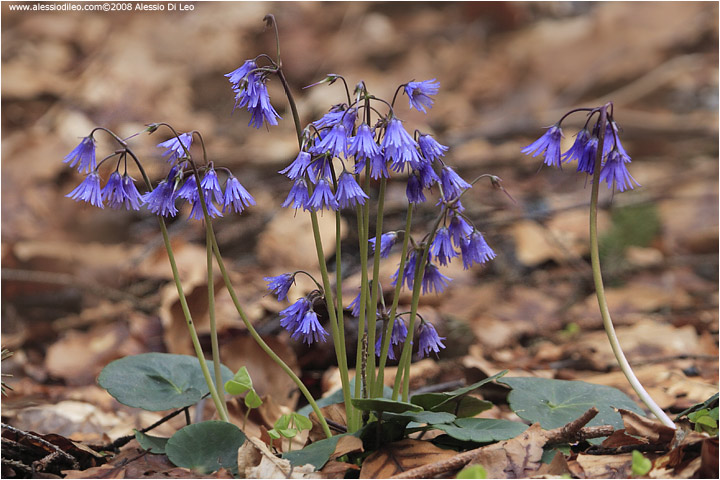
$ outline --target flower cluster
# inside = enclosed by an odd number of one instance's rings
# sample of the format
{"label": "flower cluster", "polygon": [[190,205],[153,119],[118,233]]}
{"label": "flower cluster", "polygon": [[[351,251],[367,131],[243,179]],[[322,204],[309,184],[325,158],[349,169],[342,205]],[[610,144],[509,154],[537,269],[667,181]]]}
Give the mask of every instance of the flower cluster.
{"label": "flower cluster", "polygon": [[[154,214],[169,217],[175,216],[178,212],[177,203],[179,199],[191,202],[192,208],[189,217],[195,219],[204,219],[200,194],[202,190],[209,216],[213,218],[221,216],[228,211],[242,212],[248,206],[255,205],[255,200],[230,171],[222,168],[227,174],[224,191],[212,162],[197,169],[202,175],[199,188],[190,162],[189,151],[193,138],[191,133],[185,133],[157,145],[164,150],[163,156],[173,164],[167,176],[153,189],[141,194],[135,184],[135,180],[127,174],[127,156],[137,159],[126,147],[104,159],[96,166],[95,155],[95,144],[92,134],[86,138],[63,160],[72,167],[77,166],[78,171],[87,173],[85,180],[66,196],[78,201],[83,201],[100,208],[104,208],[105,204],[115,209],[139,210],[143,205]],[[115,170],[111,173],[105,186],[101,187],[100,165],[119,155]],[[119,173],[122,164],[125,168],[123,174]]]}
{"label": "flower cluster", "polygon": [[[419,244],[413,241],[402,273],[396,272],[393,284],[399,280],[409,288],[413,287],[416,269],[422,268],[421,285],[423,294],[444,291],[451,279],[440,272],[438,265],[445,266],[454,258],[461,256],[464,268],[487,262],[496,256],[482,235],[464,215],[460,197],[472,186],[443,160],[449,147],[441,144],[430,135],[417,131],[411,134],[396,115],[394,106],[367,93],[364,83],[359,83],[355,91],[356,102],[333,105],[326,114],[306,127],[303,132],[300,152],[290,164],[279,172],[293,182],[283,207],[319,212],[325,210],[334,211],[366,205],[370,195],[358,184],[361,176],[386,181],[396,172],[406,181],[406,194],[409,205],[425,202],[430,191],[436,186],[440,196],[441,222],[436,232]],[[324,338],[322,327],[317,324],[306,301],[301,299],[281,312],[283,326],[309,343]],[[397,89],[407,95],[410,107],[425,113],[434,105],[431,97],[438,93],[440,84],[434,79],[403,84]],[[424,354],[445,347],[430,326],[419,329]],[[292,276],[267,277],[269,290],[277,294],[280,301],[286,299]],[[378,255],[386,259],[397,241],[399,231],[381,234]],[[395,318],[393,329],[392,345],[403,343],[408,329],[401,319]],[[236,84],[258,67],[247,62],[228,77]],[[390,105],[389,111],[384,115],[370,104],[375,101]],[[353,315],[359,316],[359,294],[350,305]],[[369,238],[370,246],[375,251],[376,238]],[[340,76],[330,75],[326,80],[332,83]],[[421,258],[428,258],[424,266],[417,265]],[[368,308],[369,315],[379,315],[378,311]],[[382,336],[378,335],[378,352]],[[394,358],[394,351],[390,349],[390,359]],[[377,115],[377,121],[371,121],[372,115]],[[430,249],[423,257],[423,248]]]}
{"label": "flower cluster", "polygon": [[[577,171],[591,175],[595,174],[595,166],[600,140],[600,132],[604,130],[601,158],[601,169],[599,173],[599,181],[607,183],[608,188],[615,188],[621,192],[631,189],[640,184],[628,173],[627,166],[631,160],[621,143],[619,137],[619,128],[609,111],[604,128],[601,124],[600,108],[589,109],[583,108],[568,113],[557,123],[549,128],[541,137],[524,148],[522,152],[533,157],[544,155],[544,164],[560,168],[563,163],[578,162]],[[588,111],[588,118],[582,129],[577,133],[573,145],[565,152],[561,153],[561,141],[563,137],[561,123],[569,114],[577,111]],[[597,115],[594,125],[590,127],[590,121]]]}
{"label": "flower cluster", "polygon": [[241,67],[225,75],[229,80],[235,93],[235,108],[239,108],[246,107],[251,114],[249,125],[259,128],[265,123],[272,125],[278,125],[277,119],[281,118],[271,104],[266,84],[267,77],[271,72],[267,69],[258,68],[254,60],[247,60]]}

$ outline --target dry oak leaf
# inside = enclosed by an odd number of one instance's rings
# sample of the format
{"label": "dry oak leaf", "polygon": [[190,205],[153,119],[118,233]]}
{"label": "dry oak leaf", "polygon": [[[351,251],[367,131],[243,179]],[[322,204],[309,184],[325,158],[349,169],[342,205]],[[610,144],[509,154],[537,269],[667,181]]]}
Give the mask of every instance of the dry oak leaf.
{"label": "dry oak leaf", "polygon": [[280,479],[321,478],[319,474],[315,473],[314,467],[309,464],[297,467],[293,467],[288,460],[276,457],[262,440],[252,437],[247,437],[247,441],[238,449],[238,470],[240,477],[251,479]]}
{"label": "dry oak leaf", "polygon": [[479,464],[485,468],[489,478],[526,478],[536,472],[541,467],[541,459],[546,441],[546,435],[539,424],[532,424],[526,431],[514,438],[488,446],[481,451],[468,465]]}
{"label": "dry oak leaf", "polygon": [[419,467],[429,463],[439,462],[454,457],[456,452],[449,450],[444,450],[428,442],[410,439],[406,439],[388,444],[377,451],[368,456],[363,463],[360,473],[360,478],[388,478],[413,468]]}

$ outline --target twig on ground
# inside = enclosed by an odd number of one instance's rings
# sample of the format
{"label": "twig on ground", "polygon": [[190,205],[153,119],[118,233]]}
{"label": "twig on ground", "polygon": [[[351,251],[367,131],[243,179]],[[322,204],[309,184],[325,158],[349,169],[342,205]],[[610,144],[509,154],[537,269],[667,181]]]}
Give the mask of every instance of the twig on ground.
{"label": "twig on ground", "polygon": [[0,423],[1,427],[19,435],[27,437],[49,448],[65,459],[70,462],[74,469],[79,469],[80,467],[76,458],[64,451],[56,445],[36,435],[16,428],[4,423]]}
{"label": "twig on ground", "polygon": [[[613,433],[614,429],[611,425],[591,427],[584,427],[591,419],[597,415],[597,409],[594,407],[585,412],[582,416],[560,428],[544,431],[546,444],[564,443],[586,439],[607,436]],[[392,477],[394,479],[417,478],[436,478],[444,474],[461,469],[485,449],[490,448],[497,448],[496,443],[461,453],[449,459],[415,468],[406,471]]]}
{"label": "twig on ground", "polygon": [[[100,451],[115,451],[128,443],[135,438],[134,434],[117,438],[116,440],[111,443],[100,446],[90,446],[93,450]],[[157,427],[183,412],[187,413],[191,406],[184,407],[174,411],[162,418],[153,424],[140,430],[141,433],[145,433]]]}

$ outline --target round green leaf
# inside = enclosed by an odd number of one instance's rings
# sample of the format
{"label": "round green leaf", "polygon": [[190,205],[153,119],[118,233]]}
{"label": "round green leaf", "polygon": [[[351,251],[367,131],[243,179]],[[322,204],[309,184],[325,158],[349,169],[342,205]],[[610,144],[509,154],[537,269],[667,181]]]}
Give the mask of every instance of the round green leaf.
{"label": "round green leaf", "polygon": [[529,427],[522,423],[505,420],[478,418],[459,418],[450,424],[431,425],[432,427],[443,431],[453,438],[463,441],[469,441],[477,443],[487,443],[505,440],[515,437],[525,431]]}
{"label": "round green leaf", "polygon": [[394,401],[389,399],[379,398],[374,398],[372,399],[352,399],[351,401],[354,406],[359,409],[365,411],[401,413],[407,411],[412,411],[416,412],[424,410],[421,407],[413,404],[400,401]]}
{"label": "round green leaf", "polygon": [[210,473],[224,468],[237,475],[237,456],[238,448],[245,442],[246,436],[240,429],[231,423],[220,421],[207,421],[199,423],[188,425],[177,432],[169,439],[165,447],[166,453],[171,462],[177,466],[192,469],[204,473]]}
{"label": "round green leaf", "polygon": [[[147,353],[122,358],[112,362],[103,369],[98,378],[99,385],[107,390],[116,400],[125,405],[151,411],[159,411],[180,408],[195,404],[209,391],[197,358],[192,356],[162,353]],[[221,366],[223,378],[231,379],[233,373],[225,366]],[[213,364],[207,363],[213,377]]]}
{"label": "round green leaf", "polygon": [[506,378],[500,381],[513,389],[508,396],[510,407],[518,416],[533,423],[539,422],[544,429],[559,428],[578,418],[594,405],[600,412],[588,425],[611,425],[616,428],[623,428],[622,418],[614,409],[621,408],[643,415],[642,411],[629,397],[619,390],[608,386],[596,385],[580,381],[570,381],[524,377]]}

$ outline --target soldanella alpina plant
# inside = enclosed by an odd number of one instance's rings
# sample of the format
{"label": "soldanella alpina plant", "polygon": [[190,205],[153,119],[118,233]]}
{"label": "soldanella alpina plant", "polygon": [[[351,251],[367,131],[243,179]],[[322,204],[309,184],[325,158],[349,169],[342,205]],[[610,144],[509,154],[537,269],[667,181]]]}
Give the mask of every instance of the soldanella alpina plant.
{"label": "soldanella alpina plant", "polygon": [[[428,133],[408,129],[402,118],[403,111],[414,109],[427,114],[441,85],[436,80],[410,81],[398,86],[391,100],[376,97],[362,80],[351,90],[342,75],[331,74],[316,84],[344,85],[343,102],[332,105],[323,117],[303,126],[282,67],[275,19],[269,14],[265,22],[275,28],[279,48],[274,58],[262,53],[226,75],[235,94],[234,109],[246,109],[250,115],[249,125],[258,128],[276,125],[281,118],[270,101],[266,83],[276,78],[284,88],[296,130],[299,150],[295,159],[279,173],[288,178],[289,193],[281,205],[310,215],[320,274],[319,280],[302,270],[265,278],[268,290],[282,302],[293,301],[280,312],[280,323],[294,339],[310,344],[332,342],[335,349],[350,432],[360,428],[364,420],[352,400],[382,397],[387,359],[399,361],[399,373],[395,376],[392,398],[407,401],[414,344],[417,357],[439,354],[446,344],[433,325],[417,314],[420,295],[443,292],[451,280],[438,268],[460,260],[465,269],[490,261],[496,256],[462,205],[463,194],[483,177],[499,188],[501,179],[485,174],[469,183],[445,162],[448,149]],[[105,127],[94,128],[64,160],[86,176],[84,181],[66,196],[102,208],[146,209],[157,216],[188,330],[219,417],[227,422],[214,310],[213,272],[215,260],[241,319],[261,348],[291,376],[314,410],[327,436],[331,433],[314,399],[295,373],[267,346],[248,320],[231,284],[213,229],[213,218],[239,213],[256,203],[231,170],[214,163],[199,131],[179,133],[167,123],[151,123],[145,131],[150,134],[165,128],[172,137],[158,145],[168,166],[168,174],[154,185],[127,141]],[[209,370],[186,301],[164,219],[178,215],[183,201],[191,205],[189,220],[203,220],[206,230],[209,312],[214,376]],[[348,303],[343,297],[341,218],[344,212],[354,213],[359,234],[361,280],[356,297]],[[404,230],[383,232],[385,194],[389,181],[406,183],[407,209]],[[336,228],[335,275],[329,274],[318,224],[318,214],[334,215]],[[352,389],[349,377],[344,313],[346,305],[357,320],[357,378]],[[380,265],[396,247],[400,252],[400,261],[392,278],[392,303],[386,306],[379,279]],[[415,206],[432,200],[438,214],[427,232],[416,233],[412,220]],[[306,296],[292,298],[291,291],[297,274],[310,275],[318,288]],[[96,158],[96,135],[107,133],[118,147],[98,162]],[[409,309],[400,311],[399,302],[402,287],[412,291]],[[318,311],[328,312],[329,328],[322,325]],[[130,172],[138,171],[144,184],[139,189]],[[401,106],[401,96],[406,97],[406,107]],[[373,232],[370,217],[375,216]]]}
{"label": "soldanella alpina plant", "polygon": [[[555,124],[550,127],[540,138],[523,149],[523,153],[534,156],[543,155],[545,165],[561,168],[563,164],[568,164],[577,161],[576,171],[592,177],[592,185],[590,203],[590,250],[594,284],[604,327],[614,354],[622,371],[638,396],[663,424],[675,429],[672,421],[649,395],[637,378],[623,352],[613,326],[605,293],[600,263],[597,223],[598,201],[600,183],[605,182],[607,188],[621,192],[633,189],[640,184],[630,175],[627,167],[631,160],[620,140],[620,129],[614,118],[614,107],[611,102],[599,107],[575,109],[568,112]],[[584,125],[578,133],[572,146],[565,152],[561,153],[561,142],[563,135],[561,124],[568,116],[585,111],[587,118]]]}
{"label": "soldanella alpina plant", "polygon": [[[411,109],[430,114],[441,85],[436,79],[400,83],[391,99],[379,98],[363,80],[350,87],[343,75],[331,74],[309,87],[333,86],[339,98],[321,117],[303,125],[282,63],[278,30],[273,15],[265,17],[267,25],[274,28],[277,44],[276,55],[260,54],[226,75],[235,98],[232,110],[248,110],[250,127],[270,129],[282,119],[269,97],[268,83],[275,80],[283,87],[296,133],[298,148],[293,160],[277,173],[286,177],[287,195],[280,206],[310,217],[316,255],[306,269],[265,276],[267,291],[281,301],[280,324],[293,339],[316,349],[318,343],[332,342],[343,388],[330,399],[345,406],[347,425],[328,422],[315,399],[294,371],[267,345],[247,317],[231,281],[215,235],[213,218],[238,214],[257,203],[236,174],[216,162],[199,131],[179,132],[166,122],[150,123],[144,133],[167,132],[170,138],[158,144],[167,173],[155,183],[146,174],[142,161],[129,145],[132,137],[122,138],[105,127],[94,128],[64,160],[86,177],[67,197],[101,208],[147,210],[157,218],[182,310],[197,360],[190,356],[149,353],[118,360],[105,367],[97,382],[125,405],[159,411],[188,408],[209,394],[220,420],[190,425],[167,440],[167,454],[176,465],[195,468],[185,453],[207,445],[185,443],[188,437],[214,438],[224,457],[214,450],[206,452],[203,468],[214,469],[219,465],[237,469],[237,451],[245,435],[231,423],[225,395],[244,396],[246,412],[263,404],[244,366],[234,374],[221,363],[215,319],[214,271],[217,267],[242,322],[259,347],[291,378],[310,406],[325,437],[327,455],[315,465],[319,469],[334,450],[337,441],[330,428],[362,437],[367,447],[421,430],[438,429],[459,440],[484,443],[512,438],[528,427],[520,422],[472,418],[493,404],[467,394],[505,375],[505,370],[477,383],[448,392],[409,395],[412,359],[440,355],[449,343],[418,310],[421,295],[441,294],[452,281],[441,269],[455,260],[465,269],[491,261],[496,255],[464,207],[465,194],[480,180],[488,180],[492,186],[503,190],[500,178],[487,173],[467,182],[450,164],[449,148],[429,133],[415,129],[402,119]],[[587,110],[588,122],[569,151],[561,153],[562,119],[524,152],[544,156],[547,165],[557,166],[577,159],[580,171],[593,176],[591,203],[592,262],[601,309],[610,340],[633,387],[658,417],[662,415],[636,381],[614,337],[600,278],[596,225],[598,185],[602,181],[621,192],[638,185],[625,169],[630,159],[620,143],[611,105]],[[557,421],[557,404],[563,400],[559,391],[578,390],[564,410],[568,422],[580,416],[582,405],[598,406],[620,426],[621,420],[611,407],[638,409],[623,393],[581,382],[517,378],[502,380],[515,391],[525,391],[507,399],[513,411],[529,422]],[[165,221],[180,214],[184,202],[189,204],[188,221],[202,221],[205,228],[208,306],[212,363],[207,361],[186,299]],[[387,231],[384,227],[386,193],[390,184],[404,186],[406,201],[404,228]],[[276,419],[271,437],[292,439],[311,424],[297,412]],[[334,267],[329,269],[318,221],[319,214],[332,217],[335,226]],[[341,249],[343,215],[357,223],[358,248],[350,252]],[[349,257],[359,258],[360,284],[348,285],[343,270]],[[399,259],[385,291],[380,281],[381,263],[390,261],[393,250]],[[309,294],[298,296],[293,287],[298,275],[309,276],[316,286]],[[107,136],[115,146],[98,162],[96,158],[96,137]],[[389,360],[398,364],[391,392],[385,390],[385,371]],[[432,222],[413,222],[413,214],[421,203],[425,212],[435,212]],[[165,448],[142,432],[135,434],[144,449]],[[348,338],[357,338],[354,359],[349,358]],[[345,313],[357,319],[347,324],[358,331],[346,333]],[[408,289],[410,302],[400,303],[402,289]],[[387,422],[395,422],[385,438],[383,431]],[[355,364],[355,382],[350,376],[349,364]],[[319,271],[319,279],[308,272]]]}

